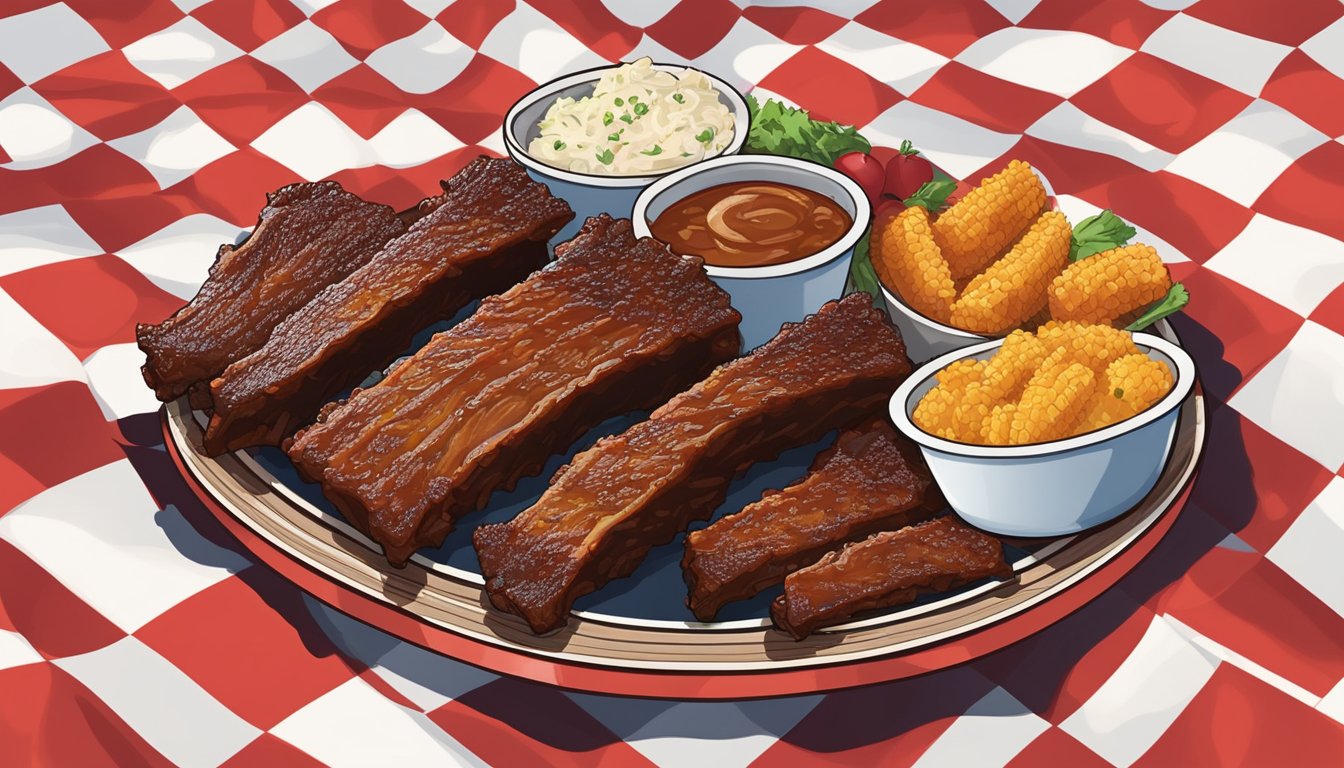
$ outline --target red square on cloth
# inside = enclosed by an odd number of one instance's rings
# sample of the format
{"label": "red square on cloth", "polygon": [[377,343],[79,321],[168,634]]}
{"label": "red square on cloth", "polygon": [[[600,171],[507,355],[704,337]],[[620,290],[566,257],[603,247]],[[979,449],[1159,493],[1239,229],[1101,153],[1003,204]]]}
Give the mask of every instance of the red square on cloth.
{"label": "red square on cloth", "polygon": [[637,45],[643,35],[641,28],[627,24],[611,12],[601,0],[529,0],[528,5],[546,16],[596,54],[609,60],[616,61],[621,59]]}
{"label": "red square on cloth", "polygon": [[822,120],[836,120],[855,125],[865,125],[904,98],[896,90],[851,65],[816,48],[808,46],[791,57],[760,81],[761,88],[783,95],[810,111],[813,117]]}
{"label": "red square on cloth", "polygon": [[268,733],[263,733],[237,753],[221,764],[220,768],[263,768],[267,766],[283,766],[287,768],[324,768],[325,764],[299,749]]}
{"label": "red square on cloth", "polygon": [[1214,641],[1321,697],[1344,676],[1344,619],[1262,554],[1220,546],[1211,550],[1155,600],[1157,608]]}
{"label": "red square on cloth", "polygon": [[[7,541],[0,540],[0,624],[20,633],[36,651],[47,658],[61,658],[91,652],[122,639],[126,634],[82,600],[26,555]],[[0,696],[0,707],[12,696]],[[11,754],[0,748],[0,755]],[[6,719],[0,715],[0,724]]]}
{"label": "red square on cloth", "polygon": [[25,85],[24,81],[17,76],[0,61],[0,99],[4,99]]}
{"label": "red square on cloth", "polygon": [[410,35],[428,22],[428,18],[404,3],[375,0],[338,0],[338,2],[323,8],[310,16],[313,22],[329,32],[355,57],[362,60],[375,50],[386,44]]}
{"label": "red square on cloth", "polygon": [[1340,204],[1344,197],[1344,146],[1337,142],[1325,142],[1291,164],[1265,191],[1253,206],[1258,211],[1290,223],[1314,229],[1336,239],[1344,239],[1344,218],[1340,214]]}
{"label": "red square on cloth", "polygon": [[970,668],[961,666],[922,676],[861,688],[832,692],[752,764],[758,768],[792,768],[813,763],[819,754],[829,755],[842,765],[895,767],[912,765],[953,722],[994,688],[994,683]]}
{"label": "red square on cloth", "polygon": [[156,191],[150,194],[110,197],[106,199],[77,199],[64,202],[63,206],[80,227],[110,253],[139,241],[183,217],[201,212],[200,205],[178,192],[184,185],[180,183],[168,191]]}
{"label": "red square on cloth", "polygon": [[243,56],[225,63],[208,71],[175,89],[174,94],[209,126],[235,147],[247,146],[279,120],[309,101],[307,94],[300,87],[278,70],[249,56]]}
{"label": "red square on cloth", "polygon": [[102,140],[110,140],[142,131],[158,123],[179,107],[181,103],[158,84],[131,65],[120,51],[114,50],[97,55],[76,63],[33,84],[33,89],[69,118]]}
{"label": "red square on cloth", "polygon": [[1014,759],[1007,763],[1006,768],[1037,768],[1041,766],[1067,766],[1071,768],[1113,768],[1111,763],[1094,752],[1069,734],[1055,727],[1051,727],[1026,746]]}
{"label": "red square on cloth", "polygon": [[921,87],[910,96],[911,101],[967,120],[980,126],[1005,133],[1022,133],[1042,116],[1064,101],[1062,97],[999,79],[952,60],[943,66]]}
{"label": "red square on cloth", "polygon": [[[20,171],[0,167],[0,214],[30,208],[63,203],[73,200],[107,198],[118,196],[150,194],[158,191],[159,187],[152,174],[139,162],[105,144],[100,143],[54,165]],[[88,234],[106,248],[96,232],[86,229]]]}
{"label": "red square on cloth", "polygon": [[1019,22],[1019,26],[1029,28],[1065,30],[1088,33],[1118,45],[1134,49],[1139,48],[1155,30],[1173,16],[1176,12],[1153,7],[1139,0],[1109,0],[1097,3],[1083,2],[1076,0],[1042,0]]}
{"label": "red square on cloth", "polygon": [[498,22],[512,13],[516,6],[515,0],[459,0],[448,5],[435,19],[454,37],[474,49],[478,48]]}
{"label": "red square on cloth", "polygon": [[706,53],[723,39],[738,21],[743,11],[729,0],[689,0],[677,4],[665,15],[645,30],[647,34],[662,45],[688,60],[696,58]]}
{"label": "red square on cloth", "polygon": [[172,189],[178,193],[194,201],[202,211],[243,227],[253,226],[258,213],[265,205],[265,194],[286,185],[302,181],[294,172],[250,147],[245,147],[206,166]]}
{"label": "red square on cloth", "polygon": [[1311,314],[1310,319],[1343,335],[1344,335],[1344,284],[1342,284],[1323,300]]}
{"label": "red square on cloth", "polygon": [[341,655],[304,607],[302,593],[268,569],[250,568],[201,592],[165,612],[135,633],[136,637],[157,651],[232,711],[262,729],[268,729],[318,697],[355,676],[360,665]]}
{"label": "red square on cloth", "polygon": [[[1195,485],[1190,501],[1258,552],[1267,552],[1325,487],[1333,475],[1320,464],[1268,432],[1230,407],[1219,407],[1210,414],[1204,466],[1217,468],[1217,476]],[[1228,314],[1244,314],[1255,310],[1226,305]],[[1200,363],[1201,374],[1214,367]]]}
{"label": "red square on cloth", "polygon": [[244,51],[252,51],[303,21],[306,17],[299,8],[287,0],[213,0],[192,11],[191,15],[218,34]]}
{"label": "red square on cloth", "polygon": [[847,19],[819,9],[801,6],[770,7],[760,6],[751,6],[743,9],[743,17],[788,43],[796,45],[812,45],[823,41],[848,23]]}
{"label": "red square on cloth", "polygon": [[25,766],[57,768],[64,766],[162,766],[169,768],[173,765],[152,747],[91,691],[64,671],[50,664],[41,663],[0,670],[0,687],[5,693],[0,699],[0,755],[23,756]]}
{"label": "red square on cloth", "polygon": [[1262,90],[1261,97],[1277,104],[1329,136],[1344,136],[1344,81],[1324,68],[1303,51],[1295,49],[1283,59]]}
{"label": "red square on cloth", "polygon": [[112,49],[118,49],[163,29],[182,19],[185,14],[172,0],[119,0],[112,2],[105,0],[65,0],[65,4],[96,29]]}
{"label": "red square on cloth", "polygon": [[535,83],[519,72],[484,55],[477,54],[462,72],[448,85],[432,93],[416,99],[414,105],[441,125],[450,128],[453,135],[465,144],[479,143],[499,131],[505,114],[519,96],[535,87]]}
{"label": "red square on cloth", "polygon": [[652,766],[651,762],[613,733],[558,689],[531,682],[502,678],[470,691],[429,713],[429,718],[490,765],[581,766],[593,765]]}
{"label": "red square on cloth", "polygon": [[314,100],[326,107],[352,130],[364,138],[371,138],[409,108],[414,107],[424,110],[424,105],[437,104],[440,98],[434,93],[423,95],[406,93],[363,62],[314,90],[312,95]]}
{"label": "red square on cloth", "polygon": [[[124,454],[112,438],[113,432],[86,384],[81,381],[66,381],[39,387],[0,391],[0,517],[16,505],[39,492],[86,472],[124,458]],[[43,435],[59,435],[60,439],[42,439]],[[47,301],[60,303],[61,299],[53,297]]]}
{"label": "red square on cloth", "polygon": [[1252,215],[1251,211],[1218,193],[1184,177],[1165,171],[1119,176],[1104,182],[1100,191],[1105,200],[1090,200],[1114,209],[1118,214],[1161,236],[1193,261],[1201,264],[1220,250],[1245,228]]}
{"label": "red square on cloth", "polygon": [[950,58],[955,56],[975,41],[1010,25],[1008,21],[987,3],[978,0],[950,3],[913,3],[906,0],[882,0],[855,17],[855,21],[904,41],[914,43]]}
{"label": "red square on cloth", "polygon": [[1159,768],[1178,765],[1277,766],[1305,766],[1337,764],[1344,751],[1344,729],[1335,721],[1231,664],[1223,663],[1154,744],[1134,765],[1139,768]]}
{"label": "red square on cloth", "polygon": [[1144,52],[1136,52],[1105,75],[1071,98],[1073,104],[1094,117],[1166,151],[1177,153],[1189,148],[1241,112],[1253,100],[1250,96]]}
{"label": "red square on cloth", "polygon": [[181,300],[159,289],[125,261],[111,255],[102,255],[51,264],[2,277],[0,286],[82,360],[101,347],[135,340],[134,331],[136,323],[161,321],[181,306]]}
{"label": "red square on cloth", "polygon": [[1299,45],[1344,15],[1344,8],[1338,0],[1294,0],[1289,4],[1274,0],[1200,0],[1183,12],[1187,15],[1255,38],[1293,46]]}

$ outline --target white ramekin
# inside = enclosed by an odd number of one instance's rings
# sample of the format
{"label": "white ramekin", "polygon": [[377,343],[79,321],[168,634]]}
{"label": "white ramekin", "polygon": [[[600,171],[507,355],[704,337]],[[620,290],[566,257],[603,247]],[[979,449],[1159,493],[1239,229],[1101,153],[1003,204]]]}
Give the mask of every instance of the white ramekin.
{"label": "white ramekin", "polygon": [[871,207],[861,188],[845,174],[823,165],[787,157],[767,155],[738,155],[710,159],[667,175],[644,190],[636,200],[631,216],[637,236],[650,236],[650,222],[675,202],[709,187],[734,182],[777,182],[804,188],[832,199],[854,220],[849,230],[835,243],[820,252],[783,264],[754,267],[729,267],[705,265],[710,278],[731,295],[732,304],[742,315],[743,351],[749,351],[771,339],[785,322],[796,322],[817,311],[825,302],[842,296],[854,249],[871,220]]}
{"label": "white ramekin", "polygon": [[[552,239],[553,244],[572,238],[588,217],[603,213],[619,218],[629,217],[636,198],[643,189],[659,178],[685,168],[671,169],[655,175],[639,176],[611,176],[570,171],[549,165],[528,155],[527,147],[539,133],[537,125],[558,98],[566,96],[576,98],[591,95],[593,87],[605,72],[615,69],[615,64],[577,72],[545,83],[524,96],[510,108],[504,119],[502,130],[505,147],[511,159],[522,165],[533,179],[547,185],[552,194],[565,200],[575,212],[575,218]],[[750,127],[749,113],[743,96],[733,86],[708,73],[704,73],[734,117],[734,137],[719,156],[735,154],[741,149]],[[685,70],[684,65],[654,64],[655,69],[676,73]]]}
{"label": "white ramekin", "polygon": [[1191,394],[1195,381],[1195,366],[1189,355],[1179,346],[1154,335],[1136,333],[1133,342],[1151,358],[1167,365],[1175,377],[1171,391],[1143,413],[1105,428],[1062,440],[1023,446],[979,446],[950,441],[925,433],[910,418],[919,401],[936,383],[935,375],[950,363],[965,358],[988,359],[1003,342],[995,340],[960,349],[926,363],[901,384],[890,401],[890,415],[897,429],[917,443],[951,508],[973,526],[1002,535],[1030,537],[1067,535],[1105,523],[1133,508],[1152,490],[1169,458],[1183,401]]}

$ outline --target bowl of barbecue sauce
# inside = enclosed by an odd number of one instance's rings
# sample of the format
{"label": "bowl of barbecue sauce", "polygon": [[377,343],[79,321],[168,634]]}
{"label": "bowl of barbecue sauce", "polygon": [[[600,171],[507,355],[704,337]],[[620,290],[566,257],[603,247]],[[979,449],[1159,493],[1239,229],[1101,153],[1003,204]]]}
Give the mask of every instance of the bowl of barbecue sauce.
{"label": "bowl of barbecue sauce", "polygon": [[743,352],[756,348],[773,337],[784,323],[800,321],[843,293],[852,253],[872,217],[870,206],[860,187],[843,174],[825,166],[791,158],[759,155],[738,155],[711,159],[668,175],[648,187],[637,199],[632,216],[636,234],[661,239],[676,253],[702,257],[710,277],[732,297],[732,304],[742,315]]}

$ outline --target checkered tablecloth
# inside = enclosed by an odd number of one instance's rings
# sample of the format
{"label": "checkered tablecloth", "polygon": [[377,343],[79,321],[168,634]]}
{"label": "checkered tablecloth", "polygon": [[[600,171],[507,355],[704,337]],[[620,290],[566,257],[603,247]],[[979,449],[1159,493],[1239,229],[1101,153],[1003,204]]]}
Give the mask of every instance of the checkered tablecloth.
{"label": "checkered tablecloth", "polygon": [[[420,765],[433,764],[898,765],[1340,765],[1344,752],[1344,214],[1344,7],[1336,0],[828,0],[803,9],[780,2],[604,0],[74,0],[0,3],[0,765]],[[951,174],[971,179],[1014,156],[1042,168],[1072,219],[1110,206],[1159,248],[1194,300],[1175,325],[1199,362],[1210,415],[1206,461],[1190,501],[1160,546],[1114,588],[1050,629],[995,654],[919,678],[848,691],[763,701],[696,703],[584,695],[494,675],[408,645],[321,605],[252,560],[185,488],[161,444],[156,403],[139,378],[134,323],[161,320],[195,292],[219,245],[253,224],[265,192],[296,180],[332,177],[359,194],[404,208],[481,151],[501,153],[500,116],[520,93],[563,72],[644,54],[694,65],[857,126],[878,145],[910,139]]]}

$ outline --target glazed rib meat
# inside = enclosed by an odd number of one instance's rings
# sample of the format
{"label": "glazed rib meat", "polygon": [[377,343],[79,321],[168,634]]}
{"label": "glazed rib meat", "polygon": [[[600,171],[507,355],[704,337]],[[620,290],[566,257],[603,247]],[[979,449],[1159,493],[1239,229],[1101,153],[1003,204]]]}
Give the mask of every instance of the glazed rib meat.
{"label": "glazed rib meat", "polygon": [[405,227],[390,207],[365,201],[331,182],[293,184],[268,195],[253,232],[241,246],[222,245],[208,275],[194,299],[158,325],[139,325],[136,330],[139,347],[147,354],[142,376],[160,400],[168,402],[197,387],[205,395],[210,381],[232,363],[262,346],[278,323],[313,299],[321,289],[342,279],[375,255],[387,241],[405,232]]}
{"label": "glazed rib meat", "polygon": [[786,324],[775,338],[746,356],[728,363],[621,434],[602,439],[556,473],[542,499],[508,523],[479,527],[473,537],[490,599],[497,608],[522,616],[536,633],[562,627],[575,599],[635,570],[651,547],[668,542],[691,521],[708,517],[725,496],[732,478],[750,465],[879,413],[890,393],[911,368],[899,335],[871,305],[865,294],[827,304],[800,324]]}
{"label": "glazed rib meat", "polygon": [[758,501],[687,536],[682,566],[688,589],[688,605],[699,620],[709,622],[725,603],[748,598],[785,578],[786,574],[812,563],[831,550],[881,530],[896,529],[928,518],[941,507],[941,498],[916,447],[880,418],[840,434],[833,446],[818,455],[806,477],[781,491],[769,491]]}
{"label": "glazed rib meat", "polygon": [[491,492],[539,470],[549,456],[560,451],[606,418],[659,405],[738,353],[740,315],[729,306],[729,296],[709,279],[699,258],[677,256],[653,238],[635,239],[629,220],[615,221],[605,215],[588,220],[576,238],[557,248],[558,260],[502,295],[487,298],[470,318],[440,334],[377,384],[356,394],[298,433],[287,451],[302,473],[321,482],[325,495],[353,522],[381,544],[390,561],[401,565],[417,547],[440,544],[457,516],[482,506]]}
{"label": "glazed rib meat", "polygon": [[212,455],[253,445],[277,444],[296,428],[310,422],[324,402],[390,363],[425,325],[451,316],[474,299],[504,290],[547,262],[546,241],[573,216],[571,209],[509,160],[480,157],[444,184],[444,199],[365,264],[338,283],[324,288],[314,299],[280,324],[261,348],[231,365],[209,385],[214,411],[205,435],[205,450]]}
{"label": "glazed rib meat", "polygon": [[821,627],[841,623],[861,612],[911,602],[919,593],[944,591],[988,577],[1006,577],[1012,572],[1004,558],[1002,545],[996,538],[970,527],[951,515],[910,527],[879,533],[829,554],[816,563],[790,574],[785,580],[785,591],[770,607],[775,626],[799,640]]}

